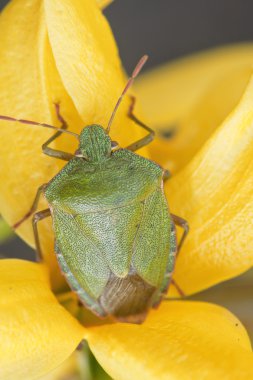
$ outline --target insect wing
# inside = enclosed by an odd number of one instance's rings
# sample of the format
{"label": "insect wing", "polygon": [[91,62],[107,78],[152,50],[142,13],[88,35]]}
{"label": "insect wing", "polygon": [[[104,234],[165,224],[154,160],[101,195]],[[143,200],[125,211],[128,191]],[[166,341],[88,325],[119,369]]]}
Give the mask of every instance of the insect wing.
{"label": "insect wing", "polygon": [[80,223],[73,215],[63,211],[62,209],[54,209],[53,216],[54,226],[56,237],[57,245],[69,269],[81,288],[83,289],[94,299],[98,298],[109,279],[110,271],[106,261],[103,255],[95,243],[89,235],[82,230]]}
{"label": "insect wing", "polygon": [[170,216],[166,199],[161,188],[157,188],[145,201],[142,219],[137,233],[134,246],[133,260],[133,264],[138,274],[148,283],[159,288],[164,282],[165,275],[172,271],[174,266],[175,250],[175,234],[171,234],[172,228],[172,221]]}

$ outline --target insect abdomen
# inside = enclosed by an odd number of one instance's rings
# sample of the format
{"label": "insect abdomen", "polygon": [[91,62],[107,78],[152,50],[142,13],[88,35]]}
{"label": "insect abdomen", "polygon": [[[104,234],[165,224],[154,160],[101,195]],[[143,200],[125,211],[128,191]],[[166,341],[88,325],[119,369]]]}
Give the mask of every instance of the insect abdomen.
{"label": "insect abdomen", "polygon": [[66,262],[56,243],[55,246],[56,255],[61,269],[72,289],[78,296],[82,303],[100,317],[104,317],[108,315],[113,315],[118,321],[133,323],[142,323],[145,319],[150,307],[159,303],[161,295],[161,291],[157,292],[157,288],[147,283],[132,269],[126,277],[122,278],[115,276],[112,272],[102,294],[98,300],[93,299],[80,285],[71,271]]}

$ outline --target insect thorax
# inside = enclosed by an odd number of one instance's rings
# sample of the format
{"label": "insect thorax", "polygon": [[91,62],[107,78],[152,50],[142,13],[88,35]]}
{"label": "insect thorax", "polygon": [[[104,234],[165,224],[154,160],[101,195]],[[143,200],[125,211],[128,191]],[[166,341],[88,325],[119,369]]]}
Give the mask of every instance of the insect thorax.
{"label": "insect thorax", "polygon": [[121,207],[136,201],[141,201],[147,197],[155,188],[159,187],[162,179],[162,171],[160,167],[151,161],[136,155],[126,150],[122,149],[115,152],[102,161],[89,161],[83,158],[74,157],[49,183],[45,192],[46,198],[52,206],[65,207],[72,212],[87,212],[110,208]]}

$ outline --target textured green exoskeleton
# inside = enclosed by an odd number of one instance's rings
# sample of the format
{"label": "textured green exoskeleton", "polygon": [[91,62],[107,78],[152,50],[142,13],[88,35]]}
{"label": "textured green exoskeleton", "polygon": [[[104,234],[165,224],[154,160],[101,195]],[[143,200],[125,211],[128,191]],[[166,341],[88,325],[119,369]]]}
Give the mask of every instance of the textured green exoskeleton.
{"label": "textured green exoskeleton", "polygon": [[71,287],[86,306],[100,316],[112,315],[120,319],[142,320],[150,307],[158,304],[168,285],[173,268],[176,249],[175,231],[163,190],[163,170],[156,163],[137,155],[126,149],[111,151],[111,140],[102,127],[94,124],[85,128],[80,135],[79,157],[74,158],[49,182],[44,191],[51,210],[55,235],[57,257],[62,271]]}
{"label": "textured green exoskeleton", "polygon": [[[188,231],[187,222],[169,212],[163,189],[163,182],[166,172],[154,162],[132,153],[152,141],[154,132],[133,115],[134,97],[129,110],[129,117],[148,132],[148,135],[130,145],[125,149],[119,149],[109,137],[110,126],[122,98],[147,59],[145,55],[139,62],[121,95],[115,107],[106,130],[98,125],[91,125],[84,128],[80,135],[66,130],[67,126],[59,111],[59,105],[56,104],[56,113],[62,125],[60,129],[50,125],[27,120],[17,119],[7,116],[0,116],[2,120],[18,122],[50,128],[58,131],[42,146],[44,154],[67,161],[67,165],[48,183],[39,188],[30,211],[12,227],[16,228],[33,214],[33,224],[36,247],[39,258],[43,259],[40,246],[37,222],[52,215],[55,237],[55,250],[60,268],[70,286],[85,306],[101,317],[110,315],[119,320],[127,322],[140,323],[144,320],[149,309],[159,304],[169,285],[174,265],[176,251],[179,251]],[[63,133],[74,135],[79,139],[79,148],[75,155],[50,148],[48,145]],[[35,213],[42,191],[50,208]],[[174,222],[184,228],[184,233],[177,248]],[[180,293],[180,288],[174,283]]]}

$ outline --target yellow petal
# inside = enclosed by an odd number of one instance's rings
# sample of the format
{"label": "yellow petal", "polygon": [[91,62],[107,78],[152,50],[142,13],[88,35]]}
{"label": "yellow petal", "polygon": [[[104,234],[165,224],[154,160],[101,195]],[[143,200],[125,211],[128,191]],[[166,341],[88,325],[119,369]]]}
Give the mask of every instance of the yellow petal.
{"label": "yellow petal", "polygon": [[40,380],[54,380],[73,379],[73,380],[76,378],[74,377],[78,372],[78,353],[76,350],[72,355],[59,366],[55,369],[46,375],[40,378]]}
{"label": "yellow petal", "polygon": [[[50,52],[43,10],[40,0],[31,1],[22,0],[10,2],[0,16],[0,27],[2,34],[0,45],[0,114],[16,117],[51,123],[50,110],[53,115],[52,103],[54,99],[53,86],[59,87],[57,77],[51,78],[46,82],[45,74],[51,66]],[[1,122],[0,127],[1,142],[0,183],[0,201],[2,214],[11,226],[25,215],[30,208],[39,186],[49,180],[61,166],[60,161],[42,155],[41,146],[52,133],[42,128],[33,128],[24,125]],[[54,277],[54,281],[61,284],[59,271],[57,269],[57,264],[53,254],[53,242],[50,222],[45,220],[40,229],[43,235],[43,251],[47,253],[46,260],[50,263]],[[17,231],[29,244],[34,245],[34,240],[32,231],[31,220],[22,225]],[[47,208],[46,202],[40,203],[40,209]]]}
{"label": "yellow petal", "polygon": [[211,304],[188,302],[164,302],[158,310],[151,313],[144,325],[135,325],[117,324],[98,327],[89,329],[87,337],[90,347],[103,368],[116,380],[126,380],[139,379],[152,380],[156,379],[163,380],[215,379],[232,380],[244,380],[253,378],[253,357],[248,336],[239,321],[225,309]]}
{"label": "yellow petal", "polygon": [[[24,0],[12,0],[0,16],[1,39],[0,44],[0,114],[59,125],[56,119],[53,102],[61,102],[61,111],[73,131],[80,131],[81,127],[93,122],[106,124],[118,97],[125,83],[125,79],[111,31],[95,1],[76,1],[64,0],[60,1]],[[53,134],[49,131],[42,128],[4,122],[0,123],[1,152],[0,173],[0,199],[1,211],[9,224],[13,224],[25,215],[30,208],[38,187],[47,182],[58,172],[63,165],[63,161],[42,155],[41,145]],[[50,265],[54,287],[58,289],[64,286],[64,282],[59,271],[53,252],[53,237],[50,218],[40,223],[40,234],[42,238],[42,249],[45,255],[46,262]],[[126,115],[129,103],[127,99],[122,106],[112,127],[113,132],[112,136],[124,144],[137,139],[141,133],[140,128],[131,124]],[[50,146],[70,152],[74,152],[77,144],[74,138],[63,136]],[[30,219],[16,231],[25,241],[34,247],[34,241]],[[41,202],[39,209],[47,208],[46,202]],[[50,42],[48,37],[49,28]]]}
{"label": "yellow petal", "polygon": [[0,260],[0,334],[1,338],[0,353],[0,380],[6,380],[21,379],[28,380],[36,379],[44,374],[52,370],[64,361],[75,349],[81,341],[84,334],[84,329],[57,301],[50,289],[48,275],[45,267],[39,264],[18,260]]}
{"label": "yellow petal", "polygon": [[[106,126],[108,122],[113,109],[123,89],[126,79],[118,56],[118,52],[109,24],[98,9],[94,1],[72,0],[65,0],[60,2],[56,0],[44,0],[49,37],[57,67],[64,86],[69,94],[85,125],[96,123]],[[127,116],[130,101],[126,97],[125,101],[119,109],[114,123],[111,130],[111,136],[120,142],[123,146],[137,139],[143,134],[140,128],[132,123]]]}
{"label": "yellow petal", "polygon": [[106,8],[109,4],[110,5],[113,0],[96,0],[99,7],[102,9]]}
{"label": "yellow petal", "polygon": [[237,104],[251,75],[253,60],[253,44],[249,43],[215,49],[201,53],[166,64],[138,78],[135,86],[139,100],[149,120],[149,124],[157,130],[175,128],[176,133],[173,139],[165,141],[157,136],[156,140],[152,145],[150,151],[154,159],[174,173],[184,166],[201,147],[204,142]]}
{"label": "yellow petal", "polygon": [[188,294],[210,286],[220,281],[233,277],[245,271],[253,265],[253,240],[252,236],[253,224],[253,119],[253,80],[252,78],[241,101],[231,114],[211,136],[191,162],[166,184],[166,191],[173,213],[180,215],[188,220],[191,231],[176,262],[175,279],[182,289]]}

